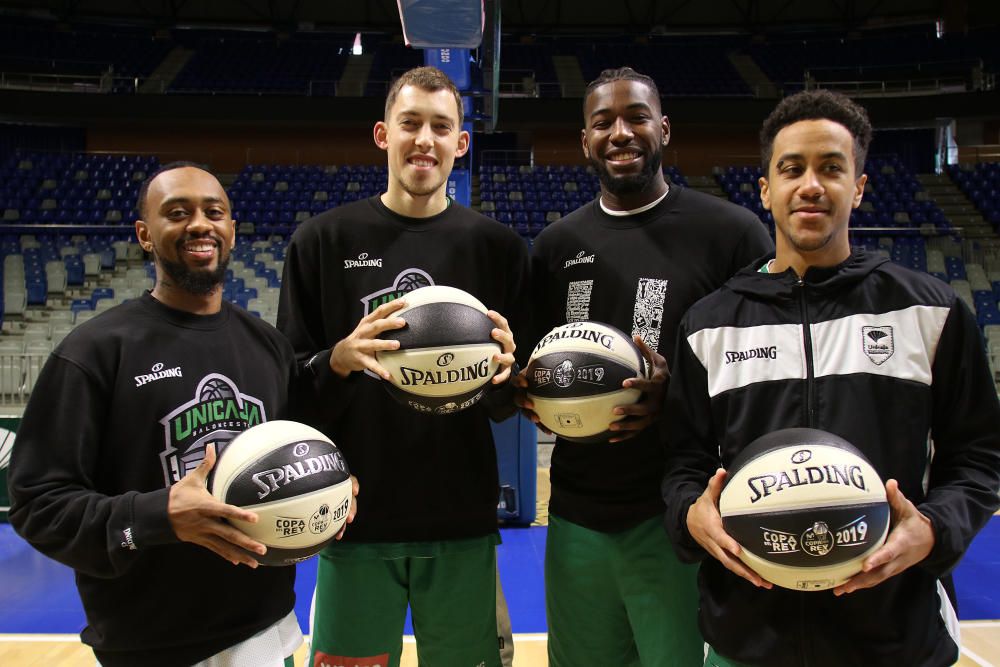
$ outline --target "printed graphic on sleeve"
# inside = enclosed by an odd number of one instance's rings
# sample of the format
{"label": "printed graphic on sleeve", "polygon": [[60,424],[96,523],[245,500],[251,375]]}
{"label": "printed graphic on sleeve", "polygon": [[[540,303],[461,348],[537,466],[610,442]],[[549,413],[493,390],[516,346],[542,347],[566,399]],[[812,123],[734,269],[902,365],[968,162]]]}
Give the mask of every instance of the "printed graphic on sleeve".
{"label": "printed graphic on sleeve", "polygon": [[590,320],[589,306],[590,306],[593,285],[593,280],[570,281],[568,285],[566,308],[566,323]]}
{"label": "printed graphic on sleeve", "polygon": [[204,377],[199,383],[192,400],[182,405],[159,421],[164,427],[165,447],[161,454],[165,483],[167,487],[177,482],[202,462],[207,444],[215,444],[216,454],[221,454],[227,444],[239,433],[267,420],[263,403],[257,398],[241,393],[235,383],[224,375],[213,373]]}
{"label": "printed graphic on sleeve", "polygon": [[638,282],[633,317],[633,323],[632,336],[639,336],[651,350],[658,350],[661,326],[668,284],[666,279],[640,278]]}

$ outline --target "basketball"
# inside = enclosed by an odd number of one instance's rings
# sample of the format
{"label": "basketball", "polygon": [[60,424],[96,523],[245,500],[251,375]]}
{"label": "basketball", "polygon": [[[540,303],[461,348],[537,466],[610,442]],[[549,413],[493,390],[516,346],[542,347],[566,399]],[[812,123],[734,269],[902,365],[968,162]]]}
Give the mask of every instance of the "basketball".
{"label": "basketball", "polygon": [[391,381],[384,383],[390,394],[400,402],[417,411],[430,414],[449,414],[463,410],[477,403],[488,390],[488,384],[499,366],[493,358],[502,348],[490,335],[496,326],[487,315],[487,308],[475,297],[459,289],[445,286],[429,286],[416,289],[404,295],[408,305],[394,314],[407,322],[403,329],[384,332],[379,338],[400,341],[400,349],[376,352],[377,361],[392,375]]}
{"label": "basketball", "polygon": [[636,402],[642,394],[638,389],[623,389],[622,382],[628,378],[647,377],[648,373],[642,354],[630,337],[614,327],[597,322],[575,322],[555,328],[540,340],[532,352],[527,369],[528,395],[542,424],[551,431],[568,440],[579,442],[601,442],[610,437],[609,424],[624,417],[613,413],[614,407]]}
{"label": "basketball", "polygon": [[257,425],[241,433],[224,448],[216,463],[209,480],[209,490],[218,500],[258,513],[259,521],[255,524],[234,520],[230,522],[244,533],[267,546],[267,554],[253,556],[263,565],[289,565],[316,554],[335,537],[347,519],[352,496],[352,484],[348,467],[339,449],[318,430],[298,422],[277,420]]}
{"label": "basketball", "polygon": [[733,460],[719,503],[724,529],[742,546],[740,559],[765,579],[784,588],[807,591],[825,590],[839,585],[861,570],[863,561],[884,543],[889,529],[890,511],[883,482],[873,467],[860,451],[838,436],[816,429],[792,428],[773,432],[755,440]]}

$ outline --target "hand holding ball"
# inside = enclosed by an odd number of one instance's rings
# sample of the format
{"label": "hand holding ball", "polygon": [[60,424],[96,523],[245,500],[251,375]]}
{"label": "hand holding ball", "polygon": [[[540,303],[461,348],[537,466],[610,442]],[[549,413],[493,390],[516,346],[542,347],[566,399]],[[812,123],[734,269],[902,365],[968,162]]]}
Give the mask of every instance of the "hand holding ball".
{"label": "hand holding ball", "polygon": [[209,483],[209,490],[216,499],[257,513],[260,519],[256,524],[235,520],[231,521],[238,529],[267,547],[267,553],[262,556],[254,554],[255,559],[266,565],[287,565],[306,559],[322,550],[337,534],[347,520],[352,502],[352,483],[347,465],[339,449],[318,430],[297,422],[277,420],[257,425],[241,433],[224,448],[215,465]]}

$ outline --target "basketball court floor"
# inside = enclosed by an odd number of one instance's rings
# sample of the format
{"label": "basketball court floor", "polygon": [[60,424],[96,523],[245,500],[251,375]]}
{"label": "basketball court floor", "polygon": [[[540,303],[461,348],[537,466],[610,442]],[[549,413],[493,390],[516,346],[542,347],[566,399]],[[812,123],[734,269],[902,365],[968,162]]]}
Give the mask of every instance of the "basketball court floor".
{"label": "basketball court floor", "polygon": [[[72,571],[36,553],[5,524],[0,524],[0,664],[4,667],[94,667],[93,653],[79,642],[77,634],[84,625],[84,615],[74,587]],[[501,529],[503,542],[498,553],[499,568],[515,634],[515,667],[546,667],[546,631],[543,588],[543,559],[547,524],[548,468],[539,468],[538,526]],[[1000,518],[998,514],[976,540],[955,574],[962,628],[963,652],[959,667],[1000,667]],[[296,612],[306,632],[310,601],[315,578],[316,563],[314,558],[298,566]],[[411,629],[408,621],[402,667],[417,667]],[[307,656],[304,647],[296,654],[296,667],[304,667]]]}

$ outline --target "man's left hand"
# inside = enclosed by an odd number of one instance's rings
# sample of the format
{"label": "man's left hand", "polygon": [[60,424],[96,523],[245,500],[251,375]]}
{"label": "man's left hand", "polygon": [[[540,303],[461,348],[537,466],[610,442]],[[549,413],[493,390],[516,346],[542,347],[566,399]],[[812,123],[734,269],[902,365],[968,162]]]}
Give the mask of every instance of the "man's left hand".
{"label": "man's left hand", "polygon": [[516,347],[513,334],[506,319],[496,311],[490,310],[487,314],[497,327],[492,330],[492,336],[501,346],[501,352],[494,355],[493,359],[499,363],[499,371],[492,379],[493,384],[498,385],[507,381],[510,375],[511,368],[515,362],[514,353]]}
{"label": "man's left hand", "polygon": [[359,482],[356,476],[351,475],[352,487],[352,497],[348,516],[345,523],[335,537],[336,540],[340,540],[344,535],[348,524],[353,523],[358,510],[357,501],[357,497],[359,494]]}
{"label": "man's left hand", "polygon": [[924,560],[930,553],[935,543],[935,537],[930,519],[923,515],[900,491],[896,480],[891,479],[886,484],[886,495],[891,509],[893,526],[884,545],[864,561],[862,571],[852,577],[845,583],[833,589],[834,595],[848,594],[860,589],[874,587],[889,578]]}
{"label": "man's left hand", "polygon": [[608,440],[613,443],[626,440],[635,436],[655,421],[661,412],[664,398],[665,384],[670,375],[665,358],[647,346],[640,337],[636,336],[632,339],[639,348],[651,371],[650,378],[639,377],[627,379],[621,384],[625,388],[633,388],[642,391],[643,400],[629,405],[621,405],[614,408],[614,415],[625,415],[625,418],[610,425],[610,430],[618,434]]}

